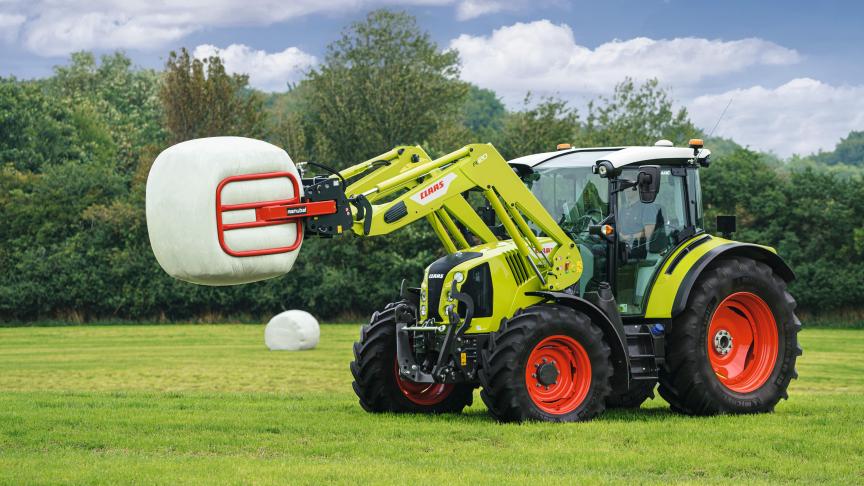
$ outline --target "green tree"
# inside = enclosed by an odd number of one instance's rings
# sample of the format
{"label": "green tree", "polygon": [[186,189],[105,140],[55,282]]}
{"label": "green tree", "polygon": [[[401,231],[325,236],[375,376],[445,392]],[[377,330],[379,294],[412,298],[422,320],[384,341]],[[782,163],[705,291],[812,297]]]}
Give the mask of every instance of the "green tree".
{"label": "green tree", "polygon": [[537,104],[533,106],[531,94],[525,97],[522,111],[507,114],[503,123],[503,128],[495,144],[505,158],[511,159],[517,157],[534,153],[553,151],[559,143],[570,143],[573,139],[578,128],[578,113],[564,101],[556,98],[544,98]]}
{"label": "green tree", "polygon": [[310,151],[318,158],[339,167],[356,163],[388,150],[397,144],[417,144],[427,139],[461,106],[468,88],[458,79],[459,63],[457,52],[450,50],[442,52],[426,32],[419,29],[414,18],[403,12],[377,10],[370,13],[364,21],[354,23],[344,31],[341,38],[329,46],[325,62],[309,75],[309,125],[314,128],[314,137],[307,137],[314,145]]}
{"label": "green tree", "polygon": [[[712,154],[712,164],[706,169],[700,170],[707,225],[712,229],[716,214],[737,214],[743,235],[753,241],[759,241],[779,218],[784,219],[783,214],[786,210],[785,179],[767,162],[762,154],[745,148],[739,148],[726,155],[715,159]],[[779,231],[774,231],[774,237],[779,236]],[[758,231],[751,234],[751,230]]]}
{"label": "green tree", "polygon": [[856,166],[864,166],[864,131],[852,131],[837,144],[834,151],[828,152],[821,152],[813,156],[817,161],[830,165],[841,164],[846,164]]}
{"label": "green tree", "polygon": [[303,83],[297,86],[291,86],[287,92],[270,94],[265,101],[268,118],[267,123],[268,131],[266,139],[270,142],[286,150],[295,162],[304,161],[311,159],[310,151],[314,143],[314,130],[309,115],[309,92],[311,87],[309,83]]}
{"label": "green tree", "polygon": [[463,124],[469,129],[479,134],[489,134],[499,130],[503,127],[503,122],[505,117],[506,111],[505,107],[494,91],[477,87],[473,85],[469,85],[467,96],[461,110]]}
{"label": "green tree", "polygon": [[686,145],[687,141],[701,133],[689,120],[686,109],[674,110],[672,100],[667,91],[660,87],[659,83],[655,78],[638,86],[629,78],[615,86],[614,92],[610,97],[602,96],[590,102],[588,108],[588,115],[579,133],[577,143],[581,146],[653,145],[658,139],[667,139],[678,145]]}
{"label": "green tree", "polygon": [[133,173],[139,162],[142,146],[161,146],[164,142],[164,132],[161,126],[162,112],[158,97],[158,75],[153,69],[134,69],[130,58],[119,52],[102,56],[99,63],[91,52],[77,52],[72,54],[68,64],[55,67],[55,75],[45,81],[46,91],[53,97],[68,100],[85,113],[84,118],[93,125],[104,127],[104,136],[112,145],[110,157],[117,165],[118,169],[126,173]]}
{"label": "green tree", "polygon": [[19,170],[39,172],[50,166],[70,160],[90,161],[103,156],[112,149],[110,140],[105,131],[94,122],[92,109],[88,106],[76,105],[73,101],[48,95],[39,83],[0,78],[0,164],[9,163]]}
{"label": "green tree", "polygon": [[204,60],[194,59],[184,47],[179,54],[173,51],[169,54],[159,95],[163,108],[166,128],[169,134],[169,142],[173,144],[191,139],[212,136],[244,136],[252,138],[262,138],[265,133],[266,116],[263,107],[263,97],[248,88],[248,74],[227,74],[220,58],[214,56]]}

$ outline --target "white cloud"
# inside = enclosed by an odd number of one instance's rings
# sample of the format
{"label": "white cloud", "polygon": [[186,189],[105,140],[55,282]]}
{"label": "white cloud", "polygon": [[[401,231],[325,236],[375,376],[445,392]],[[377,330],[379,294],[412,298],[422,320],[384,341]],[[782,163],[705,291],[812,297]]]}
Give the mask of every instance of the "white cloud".
{"label": "white cloud", "polygon": [[504,2],[493,0],[463,0],[457,7],[457,19],[462,21],[476,18],[488,14],[499,12],[505,8]]}
{"label": "white cloud", "polygon": [[76,50],[100,48],[154,48],[182,38],[198,28],[194,24],[168,14],[129,15],[119,12],[89,12],[78,15],[69,15],[59,12],[52,12],[38,18],[25,29],[24,40],[26,47],[33,52],[45,56],[55,56],[64,55]]}
{"label": "white cloud", "polygon": [[657,78],[666,86],[692,85],[709,76],[738,72],[756,65],[784,65],[798,62],[801,56],[795,51],[765,40],[753,38],[733,41],[712,40],[701,38],[681,38],[657,40],[643,37],[607,42],[592,49],[578,44],[570,27],[565,24],[556,25],[546,19],[529,23],[518,23],[497,29],[489,36],[473,36],[464,34],[451,41],[450,46],[458,50],[463,61],[462,77],[483,87],[492,89],[506,96],[522,96],[526,92],[556,92],[562,95],[608,93],[614,85],[628,76],[638,80]]}
{"label": "white cloud", "polygon": [[731,97],[732,103],[717,129],[716,134],[733,139],[739,143],[763,150],[770,150],[783,157],[796,153],[807,154],[820,150],[831,150],[841,137],[846,136],[850,130],[864,128],[864,85],[854,86],[834,86],[809,78],[797,78],[775,88],[767,88],[759,86],[733,90],[718,94],[700,96],[687,105],[691,117],[697,125],[710,130]]}
{"label": "white cloud", "polygon": [[21,25],[26,21],[26,17],[22,15],[0,13],[0,40],[9,43],[13,42],[17,38]]}
{"label": "white cloud", "polygon": [[93,0],[82,2],[47,0],[8,0],[1,3],[3,11],[13,11],[16,18],[26,17],[18,26],[24,45],[34,53],[45,56],[60,56],[76,50],[89,49],[151,49],[163,47],[192,33],[210,27],[268,25],[316,13],[340,13],[347,10],[356,11],[390,5],[452,5],[456,0],[213,0],[160,1],[138,0]]}
{"label": "white cloud", "polygon": [[196,46],[192,55],[197,58],[204,58],[212,56],[218,56],[222,58],[227,71],[234,73],[248,74],[250,78],[250,84],[255,87],[267,91],[284,91],[287,83],[299,81],[308,69],[315,65],[317,61],[315,57],[295,47],[290,47],[280,52],[268,53],[262,50],[256,50],[241,44],[233,44],[223,49],[209,44]]}

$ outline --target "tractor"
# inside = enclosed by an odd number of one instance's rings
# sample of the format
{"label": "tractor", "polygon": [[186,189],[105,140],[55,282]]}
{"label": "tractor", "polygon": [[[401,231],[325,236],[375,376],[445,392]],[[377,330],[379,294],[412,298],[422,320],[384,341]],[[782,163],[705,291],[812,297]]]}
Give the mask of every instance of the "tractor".
{"label": "tractor", "polygon": [[[219,230],[294,223],[298,235],[332,237],[350,231],[362,238],[388,234],[424,219],[440,240],[445,255],[428,265],[421,280],[403,279],[398,300],[384,305],[361,329],[350,367],[359,404],[370,413],[457,413],[472,404],[475,387],[494,419],[505,422],[540,421],[567,422],[590,420],[612,407],[637,408],[657,390],[674,411],[693,415],[770,412],[786,394],[801,349],[796,338],[801,326],[787,286],[795,274],[771,247],[730,240],[735,228],[734,216],[717,217],[718,235],[706,233],[699,172],[709,167],[710,151],[696,138],[683,148],[663,140],[652,146],[573,148],[563,143],[554,151],[505,160],[491,144],[472,144],[434,160],[420,146],[402,146],[341,171],[310,163],[326,173],[291,181],[303,194],[291,200],[226,206],[221,209],[255,210],[253,222],[219,226]],[[221,232],[218,240],[225,252],[239,258],[265,254],[258,252],[229,252]],[[290,173],[274,172],[244,178],[293,177]]]}

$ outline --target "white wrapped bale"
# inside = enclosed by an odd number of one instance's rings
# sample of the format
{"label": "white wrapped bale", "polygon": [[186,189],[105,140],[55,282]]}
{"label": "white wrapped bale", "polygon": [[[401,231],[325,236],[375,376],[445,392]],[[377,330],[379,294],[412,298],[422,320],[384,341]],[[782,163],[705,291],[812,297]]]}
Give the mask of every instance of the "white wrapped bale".
{"label": "white wrapped bale", "polygon": [[[291,270],[300,246],[297,223],[258,225],[255,204],[292,200],[302,196],[302,185],[296,168],[286,151],[266,142],[240,137],[215,137],[188,141],[169,147],[158,156],[149,173],[146,191],[146,213],[149,237],[154,254],[164,270],[175,278],[198,284],[217,286],[247,283],[279,276]],[[217,192],[221,199],[219,206],[221,210],[217,211]],[[295,185],[286,174],[296,176]]]}
{"label": "white wrapped bale", "polygon": [[318,344],[320,336],[320,330],[318,322],[310,313],[300,310],[289,310],[274,316],[268,323],[265,329],[265,344],[271,350],[291,350],[289,351],[312,349]]}

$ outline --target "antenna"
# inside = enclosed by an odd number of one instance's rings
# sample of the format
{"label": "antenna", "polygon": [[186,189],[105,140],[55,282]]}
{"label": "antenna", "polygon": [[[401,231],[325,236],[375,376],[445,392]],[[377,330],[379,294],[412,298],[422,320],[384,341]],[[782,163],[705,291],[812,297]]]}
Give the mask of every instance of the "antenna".
{"label": "antenna", "polygon": [[[730,97],[730,99],[718,118],[718,119],[707,136],[706,139],[710,138],[713,134],[717,128],[724,117],[728,109],[733,101],[734,97]],[[704,146],[696,152],[695,157],[698,161],[699,156],[704,148]]]}
{"label": "antenna", "polygon": [[709,134],[706,138],[710,138],[719,125],[719,124],[725,115],[734,98],[730,98],[727,104],[724,109],[721,113],[717,121]]}

